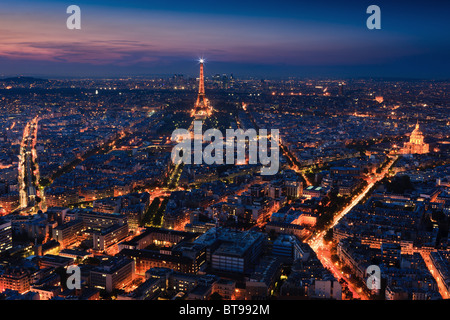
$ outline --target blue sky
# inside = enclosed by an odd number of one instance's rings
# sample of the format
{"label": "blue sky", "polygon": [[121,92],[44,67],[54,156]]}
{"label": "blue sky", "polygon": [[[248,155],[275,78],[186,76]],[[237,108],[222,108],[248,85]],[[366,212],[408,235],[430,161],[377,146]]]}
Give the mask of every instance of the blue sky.
{"label": "blue sky", "polygon": [[[449,2],[432,0],[426,1],[328,1],[323,0],[311,1],[178,1],[98,0],[50,1],[15,0],[3,5],[0,10],[0,75],[6,76],[20,74],[46,76],[120,76],[182,73],[195,76],[197,69],[196,59],[206,57],[205,74],[232,73],[238,76],[273,77],[368,77],[449,78],[450,26],[448,22]],[[366,7],[376,3],[381,9],[381,30],[367,30],[366,25]],[[66,9],[71,3],[81,7],[81,30],[67,30],[65,22],[68,16]]]}

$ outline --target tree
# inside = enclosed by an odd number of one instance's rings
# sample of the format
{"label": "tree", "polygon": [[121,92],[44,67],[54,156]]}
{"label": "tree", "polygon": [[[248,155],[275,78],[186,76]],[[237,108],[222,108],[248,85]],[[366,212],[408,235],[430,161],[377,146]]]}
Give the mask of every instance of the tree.
{"label": "tree", "polygon": [[160,207],[160,203],[161,201],[159,197],[158,197],[154,199],[149,207],[145,213],[141,221],[141,226],[145,226],[147,224],[151,222],[159,207]]}
{"label": "tree", "polygon": [[59,275],[60,279],[61,286],[63,289],[67,289],[67,280],[68,276],[65,268],[60,266],[55,269],[55,273]]}
{"label": "tree", "polygon": [[101,261],[97,258],[93,257],[87,257],[87,258],[83,260],[83,264],[94,265],[100,265]]}
{"label": "tree", "polygon": [[332,255],[331,256],[331,260],[334,264],[335,263],[340,261],[338,256],[334,254]]}
{"label": "tree", "polygon": [[400,176],[396,176],[391,182],[387,182],[386,187],[387,191],[390,192],[397,194],[402,194],[406,191],[410,190],[414,190],[414,187],[408,175],[404,175]]}
{"label": "tree", "polygon": [[169,200],[168,196],[167,198],[164,199],[159,208],[154,215],[152,219],[152,224],[155,226],[161,226],[162,224],[162,219],[164,215],[167,204]]}
{"label": "tree", "polygon": [[347,274],[351,274],[352,272],[351,268],[349,266],[345,265],[342,269],[343,272]]}
{"label": "tree", "polygon": [[332,241],[333,239],[333,229],[331,228],[325,233],[327,234],[325,234],[323,239],[326,241]]}
{"label": "tree", "polygon": [[211,294],[209,298],[209,300],[223,300],[223,297],[217,292],[215,292]]}
{"label": "tree", "polygon": [[40,186],[45,187],[49,186],[51,183],[51,181],[47,178],[44,177],[40,178],[40,183],[39,181]]}
{"label": "tree", "polygon": [[276,233],[274,229],[272,229],[270,230],[268,235],[270,240],[275,240],[276,236]]}

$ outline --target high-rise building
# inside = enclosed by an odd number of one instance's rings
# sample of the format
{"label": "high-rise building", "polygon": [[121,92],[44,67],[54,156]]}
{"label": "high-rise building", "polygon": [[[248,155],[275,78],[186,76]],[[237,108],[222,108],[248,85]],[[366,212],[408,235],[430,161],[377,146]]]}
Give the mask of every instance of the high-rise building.
{"label": "high-rise building", "polygon": [[112,246],[118,243],[122,240],[127,237],[129,228],[127,224],[120,225],[118,224],[102,229],[100,232],[93,232],[93,250],[98,251],[103,251]]}
{"label": "high-rise building", "polygon": [[197,238],[194,243],[206,245],[207,259],[213,270],[237,273],[243,273],[247,272],[263,252],[266,245],[266,237],[264,233],[253,231],[238,231],[225,228],[212,228]]}
{"label": "high-rise building", "polygon": [[12,248],[12,234],[11,221],[7,221],[0,219],[0,253],[1,253],[11,248]]}
{"label": "high-rise building", "polygon": [[285,183],[284,187],[285,187],[286,196],[291,197],[298,198],[302,195],[303,191],[303,185],[301,181],[291,180],[286,180]]}
{"label": "high-rise building", "polygon": [[21,294],[25,293],[25,292],[29,291],[30,287],[30,276],[31,276],[29,271],[23,268],[17,268],[7,268],[0,276],[0,293],[7,289],[14,290]]}
{"label": "high-rise building", "polygon": [[91,285],[95,288],[106,290],[107,292],[111,292],[115,289],[120,289],[124,286],[128,284],[133,280],[135,272],[135,261],[131,259],[123,258],[111,258],[99,266],[95,268],[90,271],[90,279]]}
{"label": "high-rise building", "polygon": [[340,82],[338,86],[339,88],[339,95],[342,96],[344,95],[344,83]]}
{"label": "high-rise building", "polygon": [[75,242],[77,238],[77,234],[83,229],[83,221],[80,219],[76,219],[64,224],[58,226],[52,230],[52,238],[59,242],[62,249],[67,247]]}

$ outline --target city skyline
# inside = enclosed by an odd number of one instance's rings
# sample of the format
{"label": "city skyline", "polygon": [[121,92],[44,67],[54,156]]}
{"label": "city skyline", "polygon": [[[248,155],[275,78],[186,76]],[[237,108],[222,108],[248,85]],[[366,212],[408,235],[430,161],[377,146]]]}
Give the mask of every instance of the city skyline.
{"label": "city skyline", "polygon": [[[0,300],[102,300],[117,305],[117,300],[152,301],[171,300],[167,314],[204,316],[241,314],[278,315],[290,313],[284,305],[278,311],[276,301],[289,300],[295,310],[319,301],[336,315],[335,300],[403,300],[442,301],[450,299],[450,126],[449,111],[450,79],[447,13],[450,5],[419,1],[336,3],[330,0],[267,2],[215,2],[193,1],[149,2],[141,0],[82,0],[72,4],[57,0],[19,0],[0,7]],[[367,19],[373,9],[374,20]]]}
{"label": "city skyline", "polygon": [[445,14],[450,5],[433,1],[425,3],[416,1],[398,2],[378,1],[381,11],[381,30],[368,30],[366,25],[368,1],[333,4],[330,0],[314,3],[285,1],[274,6],[268,3],[230,2],[225,5],[197,1],[187,5],[180,1],[169,5],[144,1],[112,2],[99,1],[78,1],[81,11],[81,30],[66,29],[67,2],[49,0],[38,2],[23,0],[3,5],[0,15],[2,37],[0,43],[0,76],[25,75],[51,77],[112,77],[183,73],[196,76],[196,67],[191,63],[204,55],[207,59],[209,74],[230,73],[243,77],[389,77],[446,79],[450,69],[448,58],[450,47],[445,41],[450,33]]}

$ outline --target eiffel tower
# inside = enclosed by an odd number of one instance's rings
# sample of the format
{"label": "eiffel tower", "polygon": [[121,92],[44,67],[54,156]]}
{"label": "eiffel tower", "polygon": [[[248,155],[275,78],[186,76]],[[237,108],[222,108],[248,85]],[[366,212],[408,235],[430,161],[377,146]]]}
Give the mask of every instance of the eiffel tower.
{"label": "eiffel tower", "polygon": [[200,64],[200,68],[199,89],[198,96],[195,104],[193,109],[192,110],[191,115],[196,119],[205,119],[209,116],[210,116],[212,112],[212,108],[208,100],[205,95],[204,78],[204,74],[203,69],[204,59],[199,60]]}

